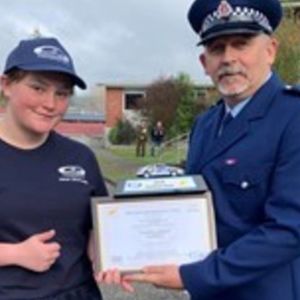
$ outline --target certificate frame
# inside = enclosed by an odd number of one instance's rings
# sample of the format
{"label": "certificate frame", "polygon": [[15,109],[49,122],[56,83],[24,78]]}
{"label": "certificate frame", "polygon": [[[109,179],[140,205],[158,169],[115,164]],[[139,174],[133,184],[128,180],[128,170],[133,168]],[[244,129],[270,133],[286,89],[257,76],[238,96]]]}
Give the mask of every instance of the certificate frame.
{"label": "certificate frame", "polygon": [[92,213],[94,229],[96,267],[98,272],[115,268],[119,269],[122,273],[139,272],[145,265],[180,264],[201,260],[217,247],[216,240],[215,221],[211,193],[209,191],[200,194],[182,195],[165,195],[152,197],[146,196],[117,199],[110,197],[92,197]]}

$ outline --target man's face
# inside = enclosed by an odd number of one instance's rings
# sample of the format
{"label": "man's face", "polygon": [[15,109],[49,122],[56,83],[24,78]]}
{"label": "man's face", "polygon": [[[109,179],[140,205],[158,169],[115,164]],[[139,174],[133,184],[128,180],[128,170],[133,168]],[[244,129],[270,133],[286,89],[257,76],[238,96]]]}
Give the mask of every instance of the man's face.
{"label": "man's face", "polygon": [[246,98],[254,94],[264,82],[271,69],[271,67],[275,59],[277,47],[277,43],[275,39],[264,34],[260,34],[255,36],[243,35],[238,35],[224,36],[213,40],[206,44],[204,53],[200,57],[201,62],[206,72],[212,79],[218,90],[228,103],[233,105]]}

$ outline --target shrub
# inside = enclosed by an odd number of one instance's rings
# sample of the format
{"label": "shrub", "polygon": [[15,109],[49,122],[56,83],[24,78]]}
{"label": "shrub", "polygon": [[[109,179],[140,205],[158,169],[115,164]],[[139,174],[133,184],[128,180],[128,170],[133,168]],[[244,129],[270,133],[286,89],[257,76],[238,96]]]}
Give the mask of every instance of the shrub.
{"label": "shrub", "polygon": [[132,144],[135,140],[135,130],[131,123],[127,120],[119,120],[114,128],[111,129],[109,133],[109,140],[112,144],[119,145],[127,145]]}

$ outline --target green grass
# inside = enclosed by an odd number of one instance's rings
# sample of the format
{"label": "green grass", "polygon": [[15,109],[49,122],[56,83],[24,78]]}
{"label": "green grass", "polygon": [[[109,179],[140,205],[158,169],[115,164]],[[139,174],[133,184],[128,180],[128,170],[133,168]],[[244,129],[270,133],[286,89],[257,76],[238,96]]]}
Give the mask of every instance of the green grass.
{"label": "green grass", "polygon": [[163,150],[157,155],[153,157],[150,154],[150,146],[147,147],[146,151],[146,155],[143,157],[136,157],[135,152],[135,148],[134,144],[129,146],[112,146],[108,149],[114,154],[124,159],[132,161],[134,163],[140,164],[142,165],[155,163],[159,162],[169,164],[179,164],[185,159],[186,153],[185,147],[169,147]]}
{"label": "green grass", "polygon": [[150,156],[150,147],[147,148],[147,155],[144,157],[135,157],[135,145],[131,146],[111,146],[108,148],[100,150],[96,148],[94,150],[95,152],[105,178],[107,178],[115,182],[126,179],[136,177],[135,173],[139,167],[149,164],[158,163],[163,163],[175,165],[180,164],[185,158],[185,147],[169,147],[160,153],[162,154],[154,157]]}
{"label": "green grass", "polygon": [[104,177],[114,182],[118,182],[118,181],[136,177],[135,176],[135,172],[132,169],[122,168],[122,166],[112,164],[112,162],[100,156],[97,156],[99,164],[100,164],[102,172],[104,176]]}

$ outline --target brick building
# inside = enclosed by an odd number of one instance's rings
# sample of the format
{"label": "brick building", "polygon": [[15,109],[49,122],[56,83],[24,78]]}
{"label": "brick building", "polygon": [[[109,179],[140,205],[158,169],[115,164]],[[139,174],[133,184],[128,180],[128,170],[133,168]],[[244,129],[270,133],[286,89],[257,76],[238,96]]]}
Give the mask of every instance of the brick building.
{"label": "brick building", "polygon": [[113,128],[117,124],[118,120],[126,118],[134,123],[138,121],[140,116],[137,109],[138,103],[141,99],[145,97],[145,92],[147,85],[129,84],[121,84],[101,83],[97,85],[99,101],[99,107],[101,107],[102,111],[105,116],[106,120],[106,125],[107,129]]}

